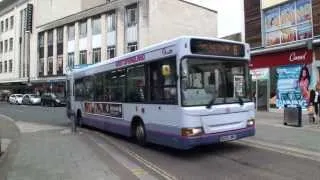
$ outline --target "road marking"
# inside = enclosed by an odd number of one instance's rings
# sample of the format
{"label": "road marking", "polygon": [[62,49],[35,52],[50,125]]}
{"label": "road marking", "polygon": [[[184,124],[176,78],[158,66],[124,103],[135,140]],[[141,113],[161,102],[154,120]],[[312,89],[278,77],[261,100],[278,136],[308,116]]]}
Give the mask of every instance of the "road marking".
{"label": "road marking", "polygon": [[65,127],[51,125],[47,125],[35,123],[26,122],[20,121],[16,121],[16,124],[20,130],[21,133],[32,133],[41,131],[58,130],[64,129]]}
{"label": "road marking", "polygon": [[15,111],[22,113],[24,112],[24,111],[16,109]]}
{"label": "road marking", "polygon": [[248,139],[244,139],[242,140],[237,141],[233,142],[236,143],[253,147],[261,149],[266,150],[272,151],[284,154],[307,159],[320,162],[320,153],[302,149],[298,148],[290,147],[287,146],[270,143],[257,140]]}
{"label": "road marking", "polygon": [[94,131],[90,131],[83,129],[82,130],[89,132],[94,133],[104,139],[109,143],[120,150],[136,160],[150,169],[162,177],[167,180],[176,180],[178,179],[164,170],[160,168],[154,164],[145,159],[134,152],[120,145],[113,140],[98,132]]}
{"label": "road marking", "polygon": [[91,135],[89,135],[88,138],[96,144],[106,152],[112,156],[116,161],[123,165],[126,169],[130,170],[132,174],[139,178],[141,180],[156,180],[158,179],[151,175],[146,171],[138,165],[131,161],[126,157],[124,155],[120,155],[120,154],[121,153],[117,152],[116,147],[112,145],[112,144],[107,147],[108,145],[104,143],[104,144],[101,143],[95,138]]}

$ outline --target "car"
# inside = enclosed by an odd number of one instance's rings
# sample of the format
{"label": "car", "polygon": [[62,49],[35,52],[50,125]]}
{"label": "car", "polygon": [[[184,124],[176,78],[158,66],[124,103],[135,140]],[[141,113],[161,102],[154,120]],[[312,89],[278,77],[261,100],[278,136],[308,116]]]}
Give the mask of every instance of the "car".
{"label": "car", "polygon": [[28,105],[37,105],[41,103],[41,97],[35,94],[25,94],[23,97],[22,102],[23,104]]}
{"label": "car", "polygon": [[66,101],[64,97],[63,96],[52,93],[44,93],[41,97],[41,105],[44,106],[49,106],[53,107],[58,106],[64,106],[66,105]]}
{"label": "car", "polygon": [[12,104],[17,104],[21,105],[22,104],[22,100],[23,96],[22,94],[13,94],[11,95],[10,95],[9,99],[9,103]]}

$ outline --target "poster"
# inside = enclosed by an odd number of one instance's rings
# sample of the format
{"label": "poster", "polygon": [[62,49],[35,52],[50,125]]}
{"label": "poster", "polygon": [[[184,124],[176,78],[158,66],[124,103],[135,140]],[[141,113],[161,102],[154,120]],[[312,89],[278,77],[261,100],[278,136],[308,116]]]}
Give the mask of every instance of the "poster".
{"label": "poster", "polygon": [[239,75],[235,75],[234,78],[234,97],[243,97],[244,95],[244,76]]}
{"label": "poster", "polygon": [[281,27],[285,27],[295,25],[295,3],[293,2],[294,3],[289,3],[281,6],[280,11],[280,15]]}
{"label": "poster", "polygon": [[101,103],[85,102],[84,105],[85,109],[85,113],[92,114],[102,115],[106,116],[117,117],[121,118],[122,116],[122,106],[121,104],[107,103]]}
{"label": "poster", "polygon": [[279,23],[280,25],[279,19],[280,21],[279,12],[279,8],[275,8],[271,9],[265,12],[264,17],[265,15],[265,28],[266,32],[274,31],[275,30],[279,29]]}
{"label": "poster", "polygon": [[298,24],[306,21],[311,21],[311,4],[310,0],[297,0],[296,3],[296,10],[297,22]]}
{"label": "poster", "polygon": [[305,24],[298,25],[298,40],[309,39],[307,38],[312,38],[312,24],[310,23],[303,23]]}
{"label": "poster", "polygon": [[292,66],[286,66],[278,67],[277,70],[278,79],[277,82],[277,94],[276,105],[278,108],[282,108],[286,105],[300,106],[303,108],[307,108],[309,101],[309,93],[312,88],[311,85],[313,80],[312,73],[311,65],[294,65]]}
{"label": "poster", "polygon": [[268,46],[275,45],[280,43],[280,38],[281,32],[279,31],[276,31],[268,33],[266,35],[266,43]]}
{"label": "poster", "polygon": [[296,41],[296,28],[294,27],[289,27],[291,28],[282,29],[281,32],[281,43],[285,43],[289,42]]}

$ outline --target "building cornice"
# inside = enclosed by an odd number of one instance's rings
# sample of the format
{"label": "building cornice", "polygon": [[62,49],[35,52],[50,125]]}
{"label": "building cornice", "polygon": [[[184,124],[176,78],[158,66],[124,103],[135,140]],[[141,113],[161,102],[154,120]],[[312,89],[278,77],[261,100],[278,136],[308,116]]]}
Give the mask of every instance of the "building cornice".
{"label": "building cornice", "polygon": [[14,8],[23,4],[29,1],[30,0],[20,0],[18,1],[13,3],[9,5],[3,9],[0,10],[0,17],[8,13],[14,9]]}

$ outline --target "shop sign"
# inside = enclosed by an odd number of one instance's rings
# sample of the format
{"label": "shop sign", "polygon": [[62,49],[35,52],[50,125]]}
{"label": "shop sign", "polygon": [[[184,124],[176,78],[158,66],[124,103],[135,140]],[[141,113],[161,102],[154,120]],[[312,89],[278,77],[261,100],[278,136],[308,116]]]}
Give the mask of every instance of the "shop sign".
{"label": "shop sign", "polygon": [[279,66],[294,65],[311,64],[312,60],[312,50],[310,50],[303,48],[304,49],[291,50],[283,52],[272,53],[254,56],[251,58],[250,67],[251,68],[253,69],[260,68],[272,67]]}
{"label": "shop sign", "polygon": [[261,68],[259,69],[254,69],[250,70],[250,74],[252,75],[252,80],[267,80],[269,77],[269,68]]}

